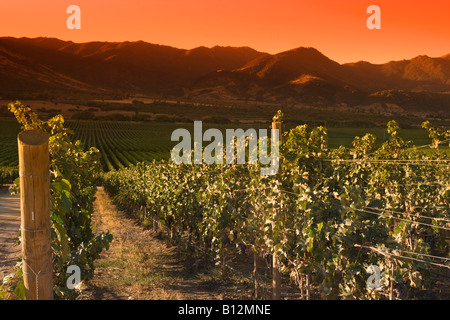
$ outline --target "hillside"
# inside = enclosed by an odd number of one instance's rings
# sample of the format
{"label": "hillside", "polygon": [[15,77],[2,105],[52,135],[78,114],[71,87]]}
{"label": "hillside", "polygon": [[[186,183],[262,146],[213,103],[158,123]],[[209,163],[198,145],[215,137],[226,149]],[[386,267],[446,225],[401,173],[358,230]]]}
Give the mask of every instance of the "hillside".
{"label": "hillside", "polygon": [[419,56],[409,60],[393,61],[382,64],[373,64],[363,61],[345,64],[339,64],[313,48],[301,47],[273,55],[257,51],[248,47],[200,47],[189,50],[142,42],[100,42],[78,43],[49,38],[18,38],[5,37],[0,39],[0,95],[7,98],[18,97],[24,93],[49,91],[62,93],[71,92],[142,94],[161,97],[192,100],[249,101],[296,105],[327,106],[375,106],[386,108],[393,104],[406,112],[426,112],[449,113],[450,100],[450,66],[450,54],[442,57]]}

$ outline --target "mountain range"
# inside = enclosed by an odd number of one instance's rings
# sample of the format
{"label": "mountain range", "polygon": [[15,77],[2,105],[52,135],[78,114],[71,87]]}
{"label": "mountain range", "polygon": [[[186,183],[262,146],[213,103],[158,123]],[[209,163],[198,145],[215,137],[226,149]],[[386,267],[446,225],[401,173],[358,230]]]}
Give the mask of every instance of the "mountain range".
{"label": "mountain range", "polygon": [[118,92],[203,101],[249,101],[296,105],[351,107],[377,104],[385,107],[394,106],[406,112],[425,112],[450,113],[450,54],[440,57],[419,56],[412,59],[376,64],[363,61],[352,63],[340,64],[330,59],[314,48],[301,47],[276,54],[260,52],[248,47],[200,47],[188,50],[143,42],[100,42],[78,43],[51,38],[22,38],[2,37],[0,41],[0,96],[42,91],[103,93]]}

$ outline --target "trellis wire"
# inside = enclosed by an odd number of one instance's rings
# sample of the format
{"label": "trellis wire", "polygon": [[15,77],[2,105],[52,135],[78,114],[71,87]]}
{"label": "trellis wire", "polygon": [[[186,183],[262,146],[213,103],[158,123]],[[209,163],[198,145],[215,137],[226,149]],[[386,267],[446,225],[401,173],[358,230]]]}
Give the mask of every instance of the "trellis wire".
{"label": "trellis wire", "polygon": [[393,216],[389,215],[384,215],[380,213],[373,212],[368,210],[359,209],[355,208],[354,210],[362,212],[374,214],[385,218],[390,218],[400,220],[427,226],[444,230],[450,231],[450,228],[443,227],[441,226],[437,226],[430,224],[425,223],[412,220],[398,217]]}
{"label": "trellis wire", "polygon": [[408,259],[414,261],[432,265],[445,268],[450,269],[450,266],[445,265],[432,262],[405,256],[397,255],[392,253],[386,252],[384,252],[379,249],[375,248],[371,246],[356,244],[353,246],[357,247],[369,249],[382,255],[396,258],[401,259]]}
{"label": "trellis wire", "polygon": [[377,210],[378,211],[389,212],[406,215],[413,217],[435,220],[449,222],[450,224],[450,219],[443,218],[433,217],[426,216],[413,214],[414,213],[409,214],[405,212],[396,211],[389,209],[383,209],[372,207],[364,207],[367,209]]}

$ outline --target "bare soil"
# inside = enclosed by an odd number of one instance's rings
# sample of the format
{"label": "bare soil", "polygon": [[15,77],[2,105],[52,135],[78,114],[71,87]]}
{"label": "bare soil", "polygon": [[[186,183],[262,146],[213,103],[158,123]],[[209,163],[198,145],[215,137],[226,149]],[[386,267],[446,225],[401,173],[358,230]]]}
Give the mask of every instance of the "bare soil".
{"label": "bare soil", "polygon": [[21,246],[17,244],[20,225],[20,198],[17,196],[11,196],[6,189],[0,189],[0,281],[7,275],[14,272],[14,267],[21,252]]}

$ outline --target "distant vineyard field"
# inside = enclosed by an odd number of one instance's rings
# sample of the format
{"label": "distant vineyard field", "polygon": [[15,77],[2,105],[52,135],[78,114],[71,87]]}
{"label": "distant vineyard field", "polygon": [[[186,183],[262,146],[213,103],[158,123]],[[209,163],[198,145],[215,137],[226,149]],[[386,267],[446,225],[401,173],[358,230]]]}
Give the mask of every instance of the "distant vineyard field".
{"label": "distant vineyard field", "polygon": [[80,121],[74,122],[70,121],[67,126],[74,132],[73,139],[80,140],[84,148],[96,147],[101,151],[101,160],[104,171],[109,171],[114,169],[118,169],[141,162],[149,162],[156,160],[168,159],[173,144],[170,140],[171,128],[174,125],[164,124],[130,123],[98,121]]}
{"label": "distant vineyard field", "polygon": [[[126,167],[141,162],[151,162],[155,160],[169,160],[172,147],[178,142],[171,142],[171,133],[178,128],[185,128],[193,132],[193,124],[188,124],[148,122],[124,122],[102,121],[68,121],[66,126],[73,131],[73,140],[80,140],[85,150],[94,147],[100,149],[102,166],[105,172]],[[17,149],[17,135],[20,130],[20,126],[15,119],[1,118],[0,123],[0,175],[5,183],[11,182],[17,175],[18,158]],[[377,137],[377,144],[381,144],[385,138],[385,128],[328,128],[328,144],[332,148],[342,145],[350,148],[355,136],[361,136],[368,132]],[[403,138],[411,140],[417,145],[422,145],[430,142],[424,129],[407,129],[402,131]],[[247,129],[251,127],[257,129],[268,128],[268,124],[204,124],[204,130],[211,127],[217,128],[223,131],[227,128],[240,128]]]}
{"label": "distant vineyard field", "polygon": [[17,135],[20,130],[20,126],[15,119],[2,119],[0,122],[0,186],[5,183],[12,183],[13,180],[18,177],[18,158]]}
{"label": "distant vineyard field", "polygon": [[[155,160],[169,160],[171,150],[176,143],[171,141],[171,133],[178,128],[185,128],[193,133],[193,124],[161,123],[120,122],[102,121],[68,121],[68,127],[75,132],[73,139],[81,141],[85,149],[96,147],[101,151],[103,168],[105,172],[126,167],[141,162],[151,162]],[[385,139],[385,129],[381,128],[366,129],[362,128],[329,128],[329,144],[331,148],[343,145],[349,148],[355,136],[363,136],[366,132],[374,134],[377,138],[377,143],[381,144]],[[403,138],[413,140],[416,145],[421,145],[431,143],[424,129],[407,129],[402,132]],[[241,128],[245,130],[249,128],[261,129],[270,127],[268,125],[260,124],[204,124],[204,130],[214,127],[224,132],[228,128]]]}
{"label": "distant vineyard field", "polygon": [[17,135],[20,130],[20,126],[15,119],[2,119],[0,122],[0,167],[14,167],[18,166],[18,158]]}

